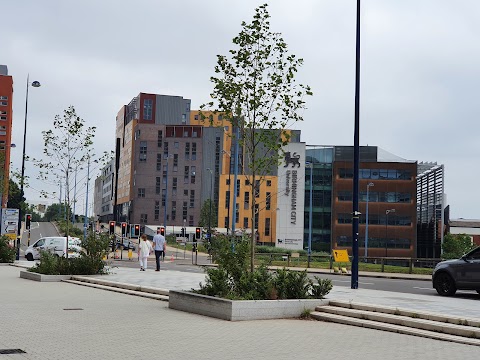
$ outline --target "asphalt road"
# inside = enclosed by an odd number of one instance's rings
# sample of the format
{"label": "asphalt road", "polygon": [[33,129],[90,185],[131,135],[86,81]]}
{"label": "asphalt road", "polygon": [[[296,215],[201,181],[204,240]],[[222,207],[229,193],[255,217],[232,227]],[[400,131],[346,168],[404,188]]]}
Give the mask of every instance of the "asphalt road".
{"label": "asphalt road", "polygon": [[[432,286],[431,281],[403,279],[393,279],[366,277],[359,275],[359,288],[388,291],[400,293],[421,294],[425,295],[438,296]],[[199,253],[197,260],[198,265],[194,265],[195,257],[192,262],[192,253],[187,251],[177,250],[170,248],[167,252],[166,261],[161,264],[162,268],[176,271],[202,273],[204,271],[201,264],[210,264],[209,259],[205,254]],[[30,244],[40,238],[46,236],[58,236],[56,229],[51,223],[45,222],[32,222],[30,240]],[[349,275],[329,274],[322,273],[317,277],[331,279],[335,286],[340,286],[351,287],[351,279]],[[124,267],[139,267],[136,251],[133,254],[133,259],[128,261],[128,251],[123,251],[123,260],[111,260],[113,266]],[[468,299],[476,300],[480,300],[480,295],[473,291],[458,291],[455,296]],[[25,231],[22,238],[22,245],[27,243],[27,236],[28,232]],[[150,259],[150,266],[155,266],[155,259]],[[313,278],[314,275],[310,274],[309,277]],[[22,246],[22,250],[26,248],[26,246]],[[23,250],[20,256],[23,258]]]}

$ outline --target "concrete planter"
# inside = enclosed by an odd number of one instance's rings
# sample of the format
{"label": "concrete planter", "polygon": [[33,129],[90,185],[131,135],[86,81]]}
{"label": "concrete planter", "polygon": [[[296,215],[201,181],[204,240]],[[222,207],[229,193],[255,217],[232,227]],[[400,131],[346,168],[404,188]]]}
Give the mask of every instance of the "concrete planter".
{"label": "concrete planter", "polygon": [[305,309],[313,311],[316,306],[327,305],[329,300],[311,299],[271,300],[231,300],[219,298],[182,291],[170,290],[169,295],[169,308],[231,321],[271,319],[292,318],[299,317]]}
{"label": "concrete planter", "polygon": [[36,273],[25,271],[20,271],[20,278],[43,282],[57,282],[70,279],[73,275],[47,275]]}

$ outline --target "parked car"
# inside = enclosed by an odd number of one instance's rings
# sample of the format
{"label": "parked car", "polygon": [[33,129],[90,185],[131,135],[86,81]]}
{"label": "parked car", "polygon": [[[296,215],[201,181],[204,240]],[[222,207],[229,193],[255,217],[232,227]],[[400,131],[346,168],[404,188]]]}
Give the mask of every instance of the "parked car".
{"label": "parked car", "polygon": [[432,277],[433,286],[439,295],[446,296],[454,295],[457,290],[476,290],[480,295],[480,247],[472,250],[459,259],[442,261],[443,262],[438,263],[433,272]]}
{"label": "parked car", "polygon": [[[116,249],[121,249],[122,244],[123,245],[123,249],[126,250],[130,250],[135,251],[136,248],[135,247],[134,243],[130,240],[125,238],[121,241],[117,240],[116,243]],[[112,243],[111,241],[109,247],[112,248]]]}
{"label": "parked car", "polygon": [[[40,259],[40,251],[48,251],[58,256],[66,256],[66,237],[44,237],[39,239],[30,245],[25,251],[25,256],[27,260],[32,261],[36,259]],[[81,242],[80,238],[70,237],[68,241],[68,257],[78,257],[83,250],[81,247]]]}

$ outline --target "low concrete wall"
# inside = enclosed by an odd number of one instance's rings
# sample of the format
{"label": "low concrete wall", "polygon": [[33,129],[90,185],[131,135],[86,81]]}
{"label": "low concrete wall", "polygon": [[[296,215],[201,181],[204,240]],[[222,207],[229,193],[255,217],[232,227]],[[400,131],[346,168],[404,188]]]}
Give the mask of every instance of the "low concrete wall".
{"label": "low concrete wall", "polygon": [[311,299],[271,300],[230,300],[203,295],[182,291],[170,290],[169,297],[169,308],[231,321],[271,319],[290,318],[294,318],[299,317],[305,309],[313,311],[316,306],[327,305],[329,300]]}
{"label": "low concrete wall", "polygon": [[47,275],[36,273],[25,271],[20,271],[20,278],[43,282],[57,282],[69,279],[73,276],[69,275]]}

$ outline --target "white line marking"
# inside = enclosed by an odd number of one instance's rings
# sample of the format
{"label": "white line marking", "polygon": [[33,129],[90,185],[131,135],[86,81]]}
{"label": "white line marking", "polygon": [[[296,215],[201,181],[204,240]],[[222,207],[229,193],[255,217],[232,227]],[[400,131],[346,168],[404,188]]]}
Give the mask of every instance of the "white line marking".
{"label": "white line marking", "polygon": [[431,288],[416,287],[412,287],[415,289],[426,290],[430,290],[435,291],[435,289]]}

